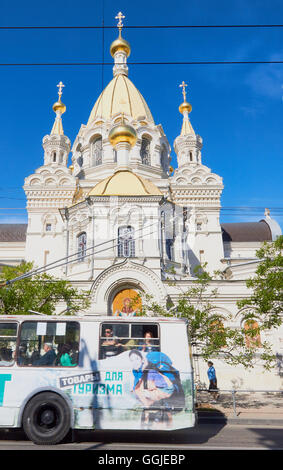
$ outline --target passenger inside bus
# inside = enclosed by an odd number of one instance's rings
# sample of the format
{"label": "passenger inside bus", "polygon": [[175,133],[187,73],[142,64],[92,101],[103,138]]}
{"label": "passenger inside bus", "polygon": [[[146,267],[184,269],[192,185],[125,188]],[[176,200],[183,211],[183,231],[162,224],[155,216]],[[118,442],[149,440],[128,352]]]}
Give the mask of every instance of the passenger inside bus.
{"label": "passenger inside bus", "polygon": [[153,335],[151,331],[146,331],[144,335],[144,340],[140,340],[138,350],[145,352],[155,351],[159,350],[159,345],[155,344],[154,345]]}
{"label": "passenger inside bus", "polygon": [[115,356],[123,352],[137,349],[145,353],[160,350],[160,343],[157,325],[151,325],[139,323],[140,324],[126,323],[107,323],[102,324],[100,342],[99,359],[105,359],[109,357]]}
{"label": "passenger inside bus", "polygon": [[120,342],[119,344],[119,339],[115,336],[113,336],[113,329],[110,327],[106,327],[104,331],[104,335],[105,339],[101,341],[101,351],[102,359],[114,356],[118,354],[123,351],[123,346]]}
{"label": "passenger inside bus", "polygon": [[56,358],[56,354],[53,348],[51,343],[44,343],[43,350],[44,348],[45,354],[35,361],[32,365],[38,365],[43,366],[53,365]]}
{"label": "passenger inside bus", "polygon": [[59,344],[58,347],[59,352],[57,356],[55,361],[55,365],[60,365],[64,367],[73,367],[77,365],[77,364],[73,362],[71,355],[72,347],[70,344]]}
{"label": "passenger inside bus", "polygon": [[6,348],[7,347],[2,347],[0,351],[0,365],[3,366],[9,366],[13,364],[12,349]]}

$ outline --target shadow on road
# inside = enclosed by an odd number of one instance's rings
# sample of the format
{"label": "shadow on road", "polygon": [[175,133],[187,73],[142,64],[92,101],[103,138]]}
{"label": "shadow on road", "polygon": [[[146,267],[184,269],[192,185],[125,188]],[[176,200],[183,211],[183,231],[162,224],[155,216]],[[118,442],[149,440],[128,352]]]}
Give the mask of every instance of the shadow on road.
{"label": "shadow on road", "polygon": [[[223,417],[219,423],[207,424],[204,425],[200,423],[193,428],[189,428],[172,431],[159,431],[117,430],[97,430],[93,431],[87,430],[74,430],[72,437],[68,436],[64,443],[70,442],[77,443],[95,442],[95,444],[88,449],[101,449],[104,444],[115,443],[147,443],[151,444],[158,443],[162,443],[170,445],[179,444],[201,444],[206,442],[212,437],[218,434],[226,424],[225,417],[222,413],[217,413]],[[27,441],[27,438],[22,430],[8,429],[10,430],[0,430],[0,441]]]}
{"label": "shadow on road", "polygon": [[123,431],[119,430],[103,431],[75,431],[74,436],[74,442],[87,442],[96,441],[95,445],[91,446],[88,450],[101,449],[104,444],[122,443],[165,444],[169,445],[188,444],[200,444],[205,443],[214,436],[217,435],[226,424],[225,417],[222,413],[218,413],[222,419],[217,423],[203,425],[200,423],[193,428],[189,428],[172,431]]}

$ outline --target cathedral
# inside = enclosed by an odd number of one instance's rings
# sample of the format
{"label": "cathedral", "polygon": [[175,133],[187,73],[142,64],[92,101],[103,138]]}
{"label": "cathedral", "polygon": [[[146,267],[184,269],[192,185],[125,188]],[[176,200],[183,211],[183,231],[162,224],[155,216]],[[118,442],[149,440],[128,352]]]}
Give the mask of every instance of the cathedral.
{"label": "cathedral", "polygon": [[[141,305],[132,300],[149,293],[157,303],[166,306],[169,298],[173,304],[181,291],[185,292],[193,284],[195,266],[205,263],[211,275],[215,271],[222,273],[212,282],[219,294],[214,304],[224,317],[233,316],[235,324],[241,325],[242,318],[236,302],[249,295],[245,282],[254,273],[258,263],[255,253],[263,241],[271,241],[281,234],[281,228],[266,209],[262,221],[246,223],[220,223],[222,178],[205,165],[202,156],[203,139],[195,131],[190,118],[192,107],[187,100],[186,83],[181,83],[182,99],[178,109],[181,114],[180,131],[173,144],[177,159],[177,168],[173,169],[170,163],[171,148],[162,125],[156,122],[144,98],[129,77],[127,59],[131,52],[131,46],[122,36],[122,14],[118,14],[118,38],[111,43],[110,52],[113,59],[113,78],[96,100],[86,124],[82,124],[72,145],[64,131],[62,118],[67,108],[62,102],[63,82],[58,83],[58,100],[53,106],[55,118],[50,134],[43,138],[43,160],[33,174],[25,178],[24,186],[27,202],[28,224],[0,225],[0,253],[2,265],[14,265],[23,260],[33,261],[35,266],[48,268],[55,262],[50,274],[71,281],[78,289],[91,291],[91,306],[88,315],[134,315]],[[221,388],[242,387],[280,389],[283,335],[275,331],[272,342],[278,357],[278,367],[271,372],[259,375],[259,366],[250,372],[240,367],[236,370],[215,359]],[[198,374],[201,382],[206,383],[206,364],[200,361]]]}

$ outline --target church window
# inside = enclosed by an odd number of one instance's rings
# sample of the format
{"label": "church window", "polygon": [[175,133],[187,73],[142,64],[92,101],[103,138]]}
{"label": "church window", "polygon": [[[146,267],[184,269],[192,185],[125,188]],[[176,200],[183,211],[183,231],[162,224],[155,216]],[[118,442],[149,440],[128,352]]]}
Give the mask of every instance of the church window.
{"label": "church window", "polygon": [[53,158],[53,162],[56,162],[56,152],[53,152],[52,156]]}
{"label": "church window", "polygon": [[118,232],[118,257],[126,257],[126,258],[135,256],[135,247],[134,232],[134,228],[130,226],[122,226],[124,227],[119,227]]}
{"label": "church window", "polygon": [[193,155],[191,151],[189,153],[191,163],[193,160]]}
{"label": "church window", "polygon": [[173,240],[171,239],[166,239],[166,253],[169,260],[172,260],[173,256],[172,257],[173,247]]}
{"label": "church window", "polygon": [[86,255],[86,249],[87,237],[85,232],[82,232],[82,233],[78,235],[77,240],[78,244],[77,248],[78,254],[78,261],[84,261],[84,259]]}
{"label": "church window", "polygon": [[47,223],[46,226],[46,231],[51,231],[52,230],[52,226],[51,223]]}
{"label": "church window", "polygon": [[165,147],[163,145],[161,153],[161,165],[164,171],[165,169],[166,171],[167,163],[167,151]]}
{"label": "church window", "polygon": [[149,138],[145,137],[142,137],[141,149],[140,152],[142,163],[146,165],[150,165],[151,164],[150,157],[150,142]]}
{"label": "church window", "polygon": [[209,329],[210,335],[214,342],[217,347],[222,348],[220,347],[225,347],[227,346],[227,342],[225,330],[223,322],[219,319],[215,319],[211,321]]}
{"label": "church window", "polygon": [[197,228],[196,226],[197,230],[197,231],[201,231],[202,227],[202,223],[197,223]]}
{"label": "church window", "polygon": [[77,159],[77,162],[80,168],[81,167],[83,166],[83,158],[81,154]]}
{"label": "church window", "polygon": [[97,137],[92,144],[92,149],[93,165],[96,166],[102,164],[102,139],[101,137]]}

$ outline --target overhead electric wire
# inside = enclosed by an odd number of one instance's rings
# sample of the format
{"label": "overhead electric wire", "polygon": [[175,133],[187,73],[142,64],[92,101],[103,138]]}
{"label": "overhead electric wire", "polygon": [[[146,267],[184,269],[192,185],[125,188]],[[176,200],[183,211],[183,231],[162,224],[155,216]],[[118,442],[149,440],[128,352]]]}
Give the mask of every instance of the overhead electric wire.
{"label": "overhead electric wire", "polygon": [[[217,65],[238,65],[242,64],[246,65],[259,64],[283,64],[283,60],[239,60],[235,61],[231,60],[232,61],[177,61],[145,62],[128,62],[128,65],[151,65],[149,66],[156,65]],[[24,66],[31,67],[54,66],[113,66],[113,62],[105,62],[51,62],[35,63],[37,62],[29,63],[0,63],[0,67],[20,67]],[[121,65],[117,63],[116,65]]]}
{"label": "overhead electric wire", "polygon": [[[282,28],[283,24],[237,24],[217,25],[219,24],[211,25],[203,25],[198,25],[125,25],[123,29],[177,29],[212,28]],[[25,26],[20,25],[16,26],[0,26],[0,30],[30,30],[37,29],[41,30],[50,29],[109,29],[116,29],[118,26],[108,25],[71,25],[67,26],[57,25],[59,26],[54,25],[38,26],[40,25],[32,26]]]}
{"label": "overhead electric wire", "polygon": [[[77,261],[78,255],[81,255],[81,250],[72,254],[54,261],[45,265],[23,274],[11,280],[7,280],[5,285],[13,284],[12,283],[35,275],[43,273],[51,269],[54,269]],[[117,237],[90,247],[85,249],[84,252],[95,249],[108,243],[114,242],[119,239]],[[83,256],[86,258],[119,246],[119,242],[115,245],[111,245],[110,247],[100,250],[96,252],[92,252]],[[159,231],[159,225],[156,230],[147,234],[142,234],[142,237],[138,237],[134,239],[130,239],[135,241],[138,240],[146,235],[147,236]],[[142,230],[146,230],[152,226],[156,225],[156,221],[146,227],[142,227],[134,232],[136,233]],[[77,257],[73,260],[69,260],[69,258],[74,258],[72,257]],[[66,260],[68,260],[63,263],[60,262]]]}

